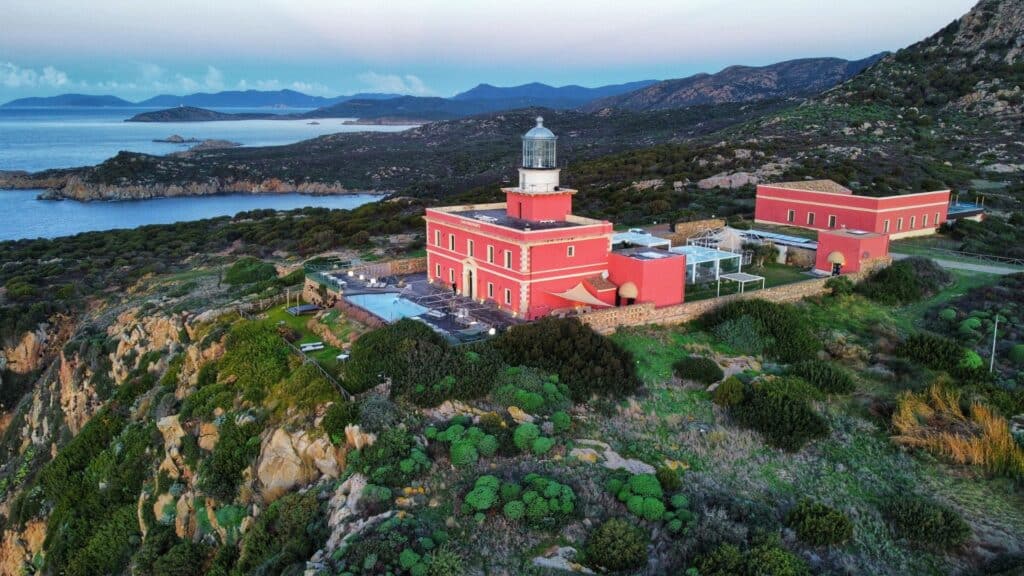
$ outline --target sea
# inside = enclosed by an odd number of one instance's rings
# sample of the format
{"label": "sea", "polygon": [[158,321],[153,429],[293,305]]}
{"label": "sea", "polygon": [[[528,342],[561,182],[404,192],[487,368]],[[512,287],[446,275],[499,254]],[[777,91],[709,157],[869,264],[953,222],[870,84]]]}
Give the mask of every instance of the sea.
{"label": "sea", "polygon": [[[129,123],[124,121],[147,108],[0,108],[0,171],[22,170],[32,172],[55,168],[67,168],[97,164],[121,151],[166,154],[187,149],[191,145],[153,142],[176,134],[186,139],[219,139],[237,142],[245,146],[271,146],[288,144],[327,134],[362,131],[400,131],[411,126],[346,125],[346,118],[306,120],[253,120],[186,123]],[[351,208],[379,199],[376,195],[318,196],[296,194],[254,195],[237,194],[202,197],[105,202],[45,201],[36,199],[39,191],[0,191],[0,241],[27,238],[53,238],[87,231],[104,230],[149,224],[194,220],[265,208],[286,209],[314,206],[333,208]],[[224,112],[264,112],[268,109],[217,109]],[[299,113],[302,109],[289,109],[281,113]]]}

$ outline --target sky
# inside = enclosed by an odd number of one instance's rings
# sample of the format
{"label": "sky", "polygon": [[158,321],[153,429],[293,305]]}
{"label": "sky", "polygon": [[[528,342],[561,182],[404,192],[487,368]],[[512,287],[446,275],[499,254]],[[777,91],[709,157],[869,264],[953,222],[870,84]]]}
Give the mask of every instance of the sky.
{"label": "sky", "polygon": [[853,59],[902,48],[935,32],[970,9],[974,0],[315,0],[0,0],[0,100],[74,92],[117,95],[134,101],[158,94],[237,89],[292,89],[316,95],[386,92],[447,97],[483,82],[505,87],[535,81],[556,85],[575,84],[594,86],[639,80],[679,78],[700,72],[715,72],[731,64],[764,65],[793,58],[831,56]]}

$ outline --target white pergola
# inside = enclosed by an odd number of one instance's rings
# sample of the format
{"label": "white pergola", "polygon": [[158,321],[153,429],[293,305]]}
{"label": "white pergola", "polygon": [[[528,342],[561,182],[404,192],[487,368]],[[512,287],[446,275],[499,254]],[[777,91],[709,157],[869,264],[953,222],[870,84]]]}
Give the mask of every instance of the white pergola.
{"label": "white pergola", "polygon": [[613,245],[624,244],[647,247],[651,248],[656,247],[663,247],[667,249],[671,246],[671,241],[667,239],[646,232],[632,231],[614,233],[612,241]]}
{"label": "white pergola", "polygon": [[745,285],[748,283],[759,281],[761,282],[761,289],[765,289],[765,277],[741,272],[722,274],[718,279],[717,296],[721,296],[721,288],[722,280],[727,280],[737,282],[740,287],[740,293],[745,292]]}
{"label": "white pergola", "polygon": [[742,264],[742,254],[696,245],[672,247],[669,251],[673,253],[685,255],[691,284],[697,281],[697,265],[713,262],[714,277],[717,281],[721,276],[722,262],[736,260],[737,272],[741,272]]}

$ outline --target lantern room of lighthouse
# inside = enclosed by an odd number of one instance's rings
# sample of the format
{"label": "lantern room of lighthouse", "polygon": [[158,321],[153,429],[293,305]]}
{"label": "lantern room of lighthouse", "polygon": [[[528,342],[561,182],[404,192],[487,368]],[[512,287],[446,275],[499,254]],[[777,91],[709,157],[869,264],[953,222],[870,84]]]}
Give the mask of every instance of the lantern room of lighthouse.
{"label": "lantern room of lighthouse", "polygon": [[557,165],[557,138],[549,129],[544,126],[542,117],[537,117],[535,126],[522,137],[522,162],[519,168],[519,185],[514,188],[505,188],[507,203],[507,216],[514,218],[536,221],[562,221],[572,213],[572,196],[577,191],[560,187],[559,181],[560,171]]}

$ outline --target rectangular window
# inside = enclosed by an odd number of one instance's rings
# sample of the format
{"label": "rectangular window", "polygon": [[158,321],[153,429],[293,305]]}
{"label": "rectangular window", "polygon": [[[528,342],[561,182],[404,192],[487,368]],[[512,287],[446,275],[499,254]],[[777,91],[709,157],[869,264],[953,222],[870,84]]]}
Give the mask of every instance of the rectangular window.
{"label": "rectangular window", "polygon": [[897,221],[897,231],[902,231],[903,229],[903,218],[898,218]]}
{"label": "rectangular window", "polygon": [[493,283],[489,282],[487,284],[487,297],[493,299],[494,295],[494,287]]}
{"label": "rectangular window", "polygon": [[512,253],[508,250],[504,250],[504,267],[508,269],[512,269]]}
{"label": "rectangular window", "polygon": [[916,216],[911,216],[910,221],[910,229],[913,230],[916,226]]}
{"label": "rectangular window", "polygon": [[449,268],[449,282],[454,284],[455,280],[455,273],[454,269]]}
{"label": "rectangular window", "polygon": [[575,248],[572,244],[567,247],[567,257],[574,257],[575,255]]}
{"label": "rectangular window", "polygon": [[509,289],[505,289],[504,294],[505,300],[505,304],[507,305],[511,305],[512,303],[512,291]]}
{"label": "rectangular window", "polygon": [[790,209],[792,210],[788,210],[787,217],[787,222],[791,223],[795,221],[795,210]]}
{"label": "rectangular window", "polygon": [[474,242],[472,239],[468,239],[467,242],[467,255],[470,256],[474,256]]}
{"label": "rectangular window", "polygon": [[835,228],[837,223],[837,217],[834,215],[829,215],[828,222],[828,227],[831,228]]}
{"label": "rectangular window", "polygon": [[454,252],[455,250],[455,235],[453,234],[449,234],[449,247],[448,245],[449,250]]}
{"label": "rectangular window", "polygon": [[889,233],[890,229],[890,220],[886,219],[883,223],[883,233]]}
{"label": "rectangular window", "polygon": [[929,216],[925,213],[922,217],[922,225],[923,229],[928,227],[928,222]]}
{"label": "rectangular window", "polygon": [[809,226],[813,226],[815,222],[815,213],[811,212],[808,212],[807,217],[807,225]]}
{"label": "rectangular window", "polygon": [[939,212],[936,212],[935,215],[934,225],[937,227],[941,224],[940,219]]}
{"label": "rectangular window", "polygon": [[440,247],[441,245],[441,234],[440,230],[434,230],[434,245]]}
{"label": "rectangular window", "polygon": [[487,248],[487,259],[488,263],[494,263],[494,246],[490,245]]}
{"label": "rectangular window", "polygon": [[439,279],[441,278],[441,268],[440,264],[436,264],[435,267],[435,277]]}

